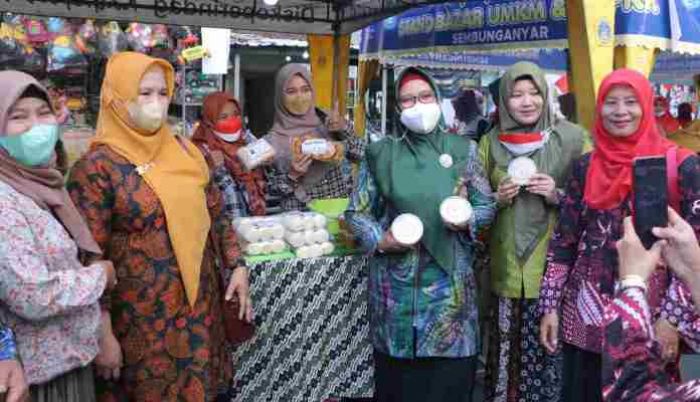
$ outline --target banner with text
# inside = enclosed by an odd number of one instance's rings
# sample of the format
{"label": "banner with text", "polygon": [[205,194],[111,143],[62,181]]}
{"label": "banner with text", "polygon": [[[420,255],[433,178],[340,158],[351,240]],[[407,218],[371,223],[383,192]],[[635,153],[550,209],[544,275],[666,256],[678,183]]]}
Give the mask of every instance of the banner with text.
{"label": "banner with text", "polygon": [[407,55],[435,51],[457,52],[461,50],[476,51],[533,48],[562,48],[567,46],[567,29],[565,0],[530,0],[524,1],[502,0],[473,0],[465,2],[454,2],[417,8],[373,24],[362,30],[360,50],[364,58]]}

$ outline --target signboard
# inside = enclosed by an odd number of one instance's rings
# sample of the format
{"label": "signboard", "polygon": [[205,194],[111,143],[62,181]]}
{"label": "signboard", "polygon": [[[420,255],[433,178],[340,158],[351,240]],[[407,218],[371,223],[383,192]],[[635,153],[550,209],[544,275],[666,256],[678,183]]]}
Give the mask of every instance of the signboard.
{"label": "signboard", "polygon": [[504,70],[518,61],[529,61],[534,63],[544,70],[553,73],[563,73],[567,71],[568,62],[566,51],[559,49],[545,49],[541,50],[508,51],[473,53],[458,52],[454,53],[437,53],[429,52],[402,57],[385,57],[381,59],[383,63],[398,65],[410,65],[434,68],[461,69],[488,71],[499,71]]}
{"label": "signboard", "polygon": [[362,31],[360,50],[364,57],[393,56],[407,56],[428,51],[438,52],[443,51],[452,52],[555,47],[562,48],[567,46],[567,36],[566,7],[564,0],[532,0],[524,1],[502,0],[475,0],[471,1],[448,3],[417,8],[373,24]]}

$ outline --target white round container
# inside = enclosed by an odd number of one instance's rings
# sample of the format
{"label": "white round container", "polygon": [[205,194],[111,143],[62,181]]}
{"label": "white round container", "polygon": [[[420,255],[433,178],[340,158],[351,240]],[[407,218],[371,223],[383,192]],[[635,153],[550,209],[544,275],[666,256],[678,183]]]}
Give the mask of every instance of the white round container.
{"label": "white round container", "polygon": [[401,244],[407,246],[412,246],[418,243],[422,237],[424,229],[423,225],[419,217],[413,214],[405,213],[396,217],[392,223],[391,228],[392,236]]}
{"label": "white round container", "polygon": [[277,240],[272,241],[271,244],[272,253],[280,253],[284,251],[285,249],[285,242],[282,240],[277,239]]}
{"label": "white round container", "polygon": [[271,230],[272,234],[272,238],[276,240],[280,240],[284,239],[285,230],[283,225],[279,223],[274,223]]}
{"label": "white round container", "polygon": [[240,232],[243,238],[249,243],[257,243],[262,240],[261,239],[261,234],[259,228],[255,227],[256,226],[252,226],[250,227],[243,227]]}
{"label": "white round container", "polygon": [[314,218],[313,216],[315,227],[317,229],[325,229],[327,224],[327,220],[325,216],[320,214],[315,214]]}
{"label": "white round container", "polygon": [[305,239],[304,232],[288,232],[285,236],[286,241],[293,247],[296,248],[302,247],[305,243]]}
{"label": "white round container", "polygon": [[304,230],[314,230],[316,226],[315,223],[313,214],[306,214],[303,219],[303,222]]}
{"label": "white round container", "polygon": [[469,201],[462,197],[453,196],[445,199],[440,206],[440,215],[445,223],[458,226],[462,226],[466,224],[472,216],[473,210]]}
{"label": "white round container", "polygon": [[531,177],[536,174],[538,170],[536,164],[531,158],[522,156],[524,157],[517,157],[510,162],[507,171],[507,173],[515,184],[522,186],[527,185]]}
{"label": "white round container", "polygon": [[300,231],[304,229],[304,223],[302,215],[298,213],[291,213],[286,215],[284,219],[284,223],[285,227],[291,231]]}
{"label": "white round container", "polygon": [[272,242],[268,241],[263,242],[259,243],[261,247],[261,254],[265,255],[272,254],[273,252],[273,246]]}
{"label": "white round container", "polygon": [[321,246],[316,244],[312,244],[314,245],[307,246],[309,250],[309,257],[312,258],[317,258],[322,256],[323,255]]}
{"label": "white round container", "polygon": [[322,230],[317,230],[313,232],[313,237],[314,243],[320,244],[328,241],[330,237],[330,236],[327,230],[320,229]]}
{"label": "white round container", "polygon": [[247,245],[246,249],[246,253],[249,255],[253,256],[260,255],[262,252],[262,248],[261,243],[251,243]]}
{"label": "white round container", "polygon": [[310,248],[306,246],[302,246],[302,247],[297,248],[295,253],[296,253],[297,258],[310,258],[311,254],[311,252]]}
{"label": "white round container", "polygon": [[333,253],[334,249],[334,245],[330,242],[325,242],[320,245],[322,252],[323,255],[329,255]]}

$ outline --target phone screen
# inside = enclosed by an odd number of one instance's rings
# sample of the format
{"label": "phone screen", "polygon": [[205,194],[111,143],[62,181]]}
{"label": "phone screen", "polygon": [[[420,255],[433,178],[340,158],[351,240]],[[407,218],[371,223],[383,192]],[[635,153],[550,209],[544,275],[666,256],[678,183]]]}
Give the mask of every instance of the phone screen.
{"label": "phone screen", "polygon": [[633,196],[634,202],[634,217],[635,229],[644,246],[648,249],[658,240],[651,231],[655,227],[666,227],[668,222],[668,215],[667,211],[668,205],[667,182],[666,161],[665,157],[645,157],[635,159],[634,166]]}

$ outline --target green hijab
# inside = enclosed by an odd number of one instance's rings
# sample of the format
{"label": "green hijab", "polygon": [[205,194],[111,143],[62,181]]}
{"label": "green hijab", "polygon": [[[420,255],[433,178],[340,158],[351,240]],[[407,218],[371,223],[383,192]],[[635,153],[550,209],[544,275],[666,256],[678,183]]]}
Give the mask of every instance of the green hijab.
{"label": "green hijab", "polygon": [[[454,270],[455,250],[458,245],[458,237],[455,232],[447,229],[440,216],[439,209],[441,202],[446,198],[453,195],[465,169],[470,143],[462,137],[447,134],[444,121],[442,117],[435,130],[428,134],[420,134],[412,132],[399,123],[397,133],[369,146],[366,154],[370,171],[381,194],[394,208],[398,214],[409,213],[417,215],[424,225],[424,233],[421,243],[441,267],[450,273]],[[419,74],[429,83],[436,95],[438,105],[441,101],[438,89],[431,77],[421,70],[414,68],[408,68],[401,73],[396,81],[396,96],[398,97],[400,84],[404,76],[409,73]],[[449,155],[453,161],[452,166],[444,167],[439,160],[441,155]]]}
{"label": "green hijab", "polygon": [[[561,188],[567,178],[572,162],[581,155],[583,144],[583,131],[580,127],[564,121],[555,125],[553,119],[549,104],[550,91],[544,74],[538,66],[529,62],[518,62],[509,68],[501,79],[499,91],[499,126],[490,132],[490,153],[496,165],[505,171],[513,158],[517,157],[499,142],[499,134],[542,132],[549,130],[549,139],[544,146],[528,155],[536,164],[539,172],[547,174],[555,180],[557,188]],[[512,207],[514,211],[515,247],[518,258],[524,263],[528,259],[548,230],[549,222],[549,210],[544,197],[524,191],[515,198]],[[517,80],[530,78],[543,96],[543,108],[541,116],[534,126],[523,126],[512,117],[507,103]]]}

